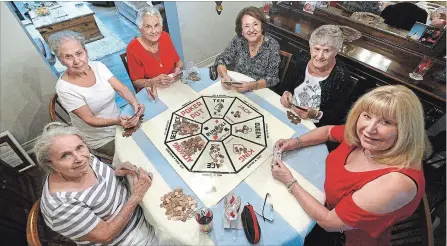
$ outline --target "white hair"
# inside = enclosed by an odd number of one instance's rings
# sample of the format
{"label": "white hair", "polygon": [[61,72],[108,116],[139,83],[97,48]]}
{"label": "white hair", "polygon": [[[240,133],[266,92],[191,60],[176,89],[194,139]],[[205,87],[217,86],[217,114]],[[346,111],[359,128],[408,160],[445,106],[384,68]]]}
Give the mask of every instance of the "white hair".
{"label": "white hair", "polygon": [[309,40],[309,45],[312,46],[317,45],[330,46],[334,48],[338,51],[342,49],[343,43],[343,34],[339,27],[336,25],[322,25],[313,31]]}
{"label": "white hair", "polygon": [[143,23],[143,17],[146,16],[158,17],[159,21],[161,26],[163,26],[163,18],[160,13],[159,10],[153,7],[148,6],[140,10],[137,17],[136,21],[136,25],[140,28],[142,27]]}
{"label": "white hair", "polygon": [[52,52],[58,57],[59,57],[60,53],[60,47],[64,42],[69,41],[78,41],[81,45],[84,50],[85,50],[85,39],[83,35],[77,32],[76,32],[68,30],[64,31],[61,31],[56,33],[49,36],[48,41],[49,46]]}
{"label": "white hair", "polygon": [[87,143],[86,145],[84,134],[81,131],[74,127],[60,122],[51,122],[45,126],[41,135],[36,142],[33,149],[39,166],[48,173],[53,171],[52,167],[50,166],[51,162],[50,160],[51,158],[50,154],[53,143],[53,138],[61,136],[65,136],[74,135],[78,136],[84,144],[88,147]]}

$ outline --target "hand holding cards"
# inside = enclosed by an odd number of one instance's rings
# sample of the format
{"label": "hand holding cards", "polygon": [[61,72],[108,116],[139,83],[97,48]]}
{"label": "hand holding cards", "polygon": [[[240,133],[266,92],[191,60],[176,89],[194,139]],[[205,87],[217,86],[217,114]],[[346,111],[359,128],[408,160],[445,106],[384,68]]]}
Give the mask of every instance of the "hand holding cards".
{"label": "hand holding cards", "polygon": [[278,143],[275,143],[273,153],[272,162],[271,164],[273,168],[273,165],[277,165],[278,160],[279,161],[282,161],[283,153],[280,149],[280,147]]}
{"label": "hand holding cards", "polygon": [[[139,176],[139,172],[138,168],[134,165],[133,166],[130,162],[126,161],[127,162],[122,163],[116,168],[115,172],[117,175],[118,176],[124,176],[129,174],[131,175],[135,175]],[[148,175],[151,180],[153,179],[153,174],[149,172],[148,171]]]}
{"label": "hand holding cards", "polygon": [[307,112],[309,110],[306,108],[302,108],[304,107],[299,106],[293,98],[293,96],[291,100],[289,97],[289,102],[292,106],[293,107],[294,107]]}

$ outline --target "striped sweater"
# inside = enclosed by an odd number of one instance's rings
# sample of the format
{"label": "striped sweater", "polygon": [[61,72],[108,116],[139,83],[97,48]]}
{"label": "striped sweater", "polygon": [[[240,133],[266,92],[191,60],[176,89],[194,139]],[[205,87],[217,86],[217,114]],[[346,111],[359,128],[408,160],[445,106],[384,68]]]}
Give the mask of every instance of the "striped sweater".
{"label": "striped sweater", "polygon": [[[45,182],[42,195],[41,204],[41,210],[45,223],[51,229],[73,240],[79,245],[101,245],[85,241],[77,240],[92,231],[101,220],[108,221],[112,220],[120,211],[130,196],[130,193],[125,186],[116,177],[113,169],[100,161],[92,155],[90,164],[98,180],[98,182],[84,191],[74,192],[50,192],[48,187],[48,176]],[[133,237],[142,223],[146,223],[141,207],[137,206],[129,222],[110,245],[119,245]]]}

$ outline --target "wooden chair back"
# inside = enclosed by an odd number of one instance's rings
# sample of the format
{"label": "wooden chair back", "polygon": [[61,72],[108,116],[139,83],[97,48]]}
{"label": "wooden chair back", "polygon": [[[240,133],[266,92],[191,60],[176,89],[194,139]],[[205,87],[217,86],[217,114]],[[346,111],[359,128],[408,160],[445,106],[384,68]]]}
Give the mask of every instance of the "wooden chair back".
{"label": "wooden chair back", "polygon": [[42,245],[39,238],[38,231],[38,219],[40,215],[40,199],[38,199],[34,204],[31,209],[28,216],[27,224],[26,229],[26,233],[27,241],[29,246],[40,246]]}
{"label": "wooden chair back", "polygon": [[282,89],[282,84],[284,83],[284,79],[287,72],[292,59],[292,54],[285,51],[280,50],[280,57],[279,74],[278,72],[279,79],[279,83],[276,85],[269,88],[277,94],[281,96],[282,96],[283,91],[281,91]]}
{"label": "wooden chair back", "polygon": [[56,92],[51,99],[49,105],[49,111],[51,122],[60,121],[66,124],[70,124],[70,117],[68,112],[64,109],[62,105],[58,99],[58,96]]}
{"label": "wooden chair back", "polygon": [[426,195],[424,194],[419,206],[413,215],[406,219],[394,225],[392,229],[391,245],[396,246],[400,245],[404,246],[409,245],[434,246],[434,240],[432,224],[428,201]]}
{"label": "wooden chair back", "polygon": [[127,53],[124,53],[120,55],[122,62],[130,78],[129,67],[128,69],[127,58]]}
{"label": "wooden chair back", "polygon": [[[122,62],[126,70],[129,77],[130,79],[130,74],[127,61],[127,53],[124,53],[120,55]],[[137,88],[135,86],[131,80],[132,86],[133,86],[135,91],[138,92]]]}
{"label": "wooden chair back", "polygon": [[284,79],[286,74],[292,58],[292,54],[282,50],[280,50],[280,59],[279,74],[280,84],[282,83]]}

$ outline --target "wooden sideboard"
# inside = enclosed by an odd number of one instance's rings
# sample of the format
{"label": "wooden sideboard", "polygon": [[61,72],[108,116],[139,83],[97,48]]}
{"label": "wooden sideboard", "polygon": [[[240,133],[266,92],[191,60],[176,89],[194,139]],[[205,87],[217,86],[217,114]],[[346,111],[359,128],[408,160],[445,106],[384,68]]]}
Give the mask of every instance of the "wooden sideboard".
{"label": "wooden sideboard", "polygon": [[[408,76],[417,66],[422,57],[420,53],[411,52],[407,49],[400,49],[397,47],[391,47],[380,42],[364,34],[361,38],[351,43],[345,43],[342,49],[337,56],[341,60],[347,65],[354,79],[358,81],[354,92],[355,96],[352,100],[356,99],[367,91],[375,87],[390,84],[401,84],[406,86],[413,90],[419,97],[423,105],[426,116],[426,126],[427,130],[431,126],[445,114],[446,106],[446,83],[441,83],[435,82],[432,78],[431,73],[444,69],[446,65],[444,61],[440,60],[435,60],[433,67],[425,75],[423,81],[415,81]],[[290,6],[278,4],[278,13],[270,15],[267,32],[279,42],[281,50],[293,53],[298,49],[309,53],[309,45],[308,41],[312,32],[319,26],[332,23],[300,10],[292,8]],[[298,23],[299,27],[299,32],[295,32]]]}
{"label": "wooden sideboard", "polygon": [[94,17],[94,12],[89,7],[82,3],[70,2],[60,2],[56,5],[49,8],[49,15],[45,16],[38,16],[34,11],[30,11],[30,16],[35,27],[40,33],[46,42],[48,43],[48,37],[53,34],[65,30],[69,30],[81,33],[85,38],[86,43],[92,42],[104,38],[98,26]]}

